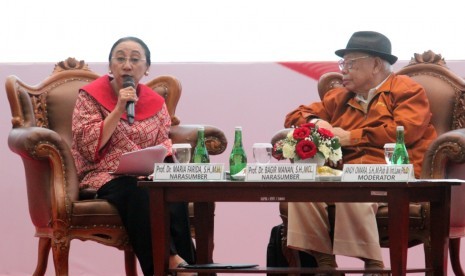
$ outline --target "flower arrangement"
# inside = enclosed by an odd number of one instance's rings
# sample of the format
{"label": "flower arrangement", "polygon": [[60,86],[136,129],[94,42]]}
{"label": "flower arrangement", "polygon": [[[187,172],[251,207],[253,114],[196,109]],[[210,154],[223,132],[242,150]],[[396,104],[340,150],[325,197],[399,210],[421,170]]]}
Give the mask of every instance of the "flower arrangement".
{"label": "flower arrangement", "polygon": [[275,143],[272,153],[273,157],[279,160],[288,159],[299,160],[303,160],[314,157],[318,155],[326,161],[331,161],[335,164],[342,159],[342,152],[339,140],[330,130],[323,128],[319,128],[312,123],[307,123],[289,131],[285,138]]}

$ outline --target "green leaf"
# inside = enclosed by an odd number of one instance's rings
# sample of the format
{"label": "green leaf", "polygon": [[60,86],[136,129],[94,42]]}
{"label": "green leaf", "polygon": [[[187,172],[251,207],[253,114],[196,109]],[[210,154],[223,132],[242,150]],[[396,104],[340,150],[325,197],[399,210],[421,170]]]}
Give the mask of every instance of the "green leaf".
{"label": "green leaf", "polygon": [[334,149],[339,149],[341,146],[338,138],[335,138],[331,140],[331,147]]}

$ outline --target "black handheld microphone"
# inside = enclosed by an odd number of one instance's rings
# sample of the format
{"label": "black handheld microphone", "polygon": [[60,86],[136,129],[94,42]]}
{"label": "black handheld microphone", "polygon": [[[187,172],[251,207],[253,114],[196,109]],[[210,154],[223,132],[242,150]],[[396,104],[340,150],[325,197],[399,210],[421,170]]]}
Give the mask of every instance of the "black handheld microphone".
{"label": "black handheld microphone", "polygon": [[[133,101],[128,101],[130,102],[127,102],[126,108],[127,114],[128,122],[131,126],[134,122],[135,112],[135,104]],[[133,77],[128,75],[124,75],[126,76],[123,76],[123,88],[131,87],[135,88],[135,83]]]}

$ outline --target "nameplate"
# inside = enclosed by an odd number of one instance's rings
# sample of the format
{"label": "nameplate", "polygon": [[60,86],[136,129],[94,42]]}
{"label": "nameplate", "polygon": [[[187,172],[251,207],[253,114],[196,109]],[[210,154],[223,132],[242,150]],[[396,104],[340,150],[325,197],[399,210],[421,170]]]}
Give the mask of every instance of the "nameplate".
{"label": "nameplate", "polygon": [[194,163],[155,163],[154,168],[153,180],[167,180],[192,181],[219,180],[223,180],[224,170],[224,164],[220,163]]}
{"label": "nameplate", "polygon": [[400,165],[392,165],[370,164],[344,164],[343,169],[342,177],[341,181],[354,182],[387,182],[391,181],[393,182],[415,180],[413,166],[412,164]]}
{"label": "nameplate", "polygon": [[288,163],[284,164],[270,164],[264,165],[252,164],[248,164],[246,172],[246,181],[290,181],[311,180],[315,180],[316,172],[316,164],[293,164]]}

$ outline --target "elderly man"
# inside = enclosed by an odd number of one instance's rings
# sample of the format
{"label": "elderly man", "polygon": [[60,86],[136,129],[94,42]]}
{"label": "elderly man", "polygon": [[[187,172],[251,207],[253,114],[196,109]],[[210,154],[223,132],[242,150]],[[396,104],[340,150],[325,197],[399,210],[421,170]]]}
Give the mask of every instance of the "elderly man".
{"label": "elderly man", "polygon": [[[383,145],[394,141],[396,136],[396,126],[401,125],[405,127],[405,141],[411,161],[414,165],[416,177],[420,174],[423,156],[430,143],[436,136],[436,131],[430,122],[431,114],[427,97],[423,88],[407,76],[395,75],[392,71],[391,65],[397,61],[397,57],[391,54],[391,44],[388,38],[382,34],[370,31],[361,31],[353,34],[346,47],[335,52],[339,56],[343,58],[339,63],[343,78],[343,86],[327,92],[322,101],[305,106],[303,105],[286,115],[285,127],[296,126],[308,122],[313,122],[319,127],[330,129],[340,140],[343,150],[343,163],[354,164],[378,164],[385,163]],[[329,233],[329,226],[326,203],[289,203],[288,246],[314,255],[320,267],[336,267],[335,255],[358,257],[365,261],[365,268],[384,267],[379,240],[376,221],[377,203],[336,203],[334,238],[332,242]]]}

